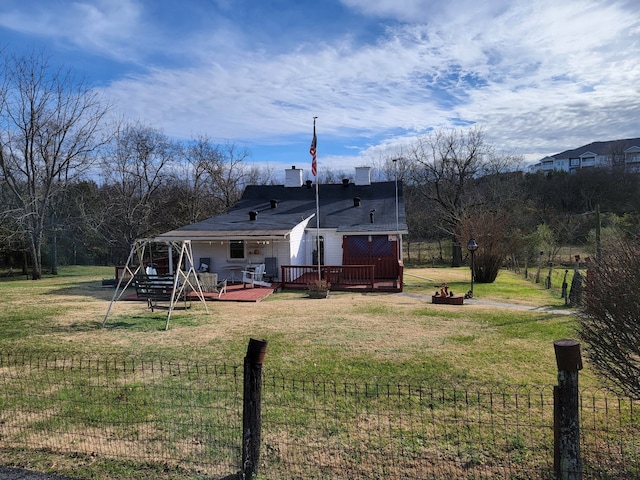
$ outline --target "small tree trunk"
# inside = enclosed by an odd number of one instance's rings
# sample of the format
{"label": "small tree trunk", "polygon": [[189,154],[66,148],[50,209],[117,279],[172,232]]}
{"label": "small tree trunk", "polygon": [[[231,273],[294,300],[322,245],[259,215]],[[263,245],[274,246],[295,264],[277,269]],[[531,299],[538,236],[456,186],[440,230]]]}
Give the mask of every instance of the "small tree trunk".
{"label": "small tree trunk", "polygon": [[462,250],[460,245],[455,237],[453,237],[452,240],[452,261],[451,266],[454,267],[460,267],[462,263]]}
{"label": "small tree trunk", "polygon": [[58,273],[57,267],[58,263],[57,256],[57,235],[55,231],[55,229],[52,234],[52,249],[51,256],[52,254],[51,265],[51,274],[53,275],[57,275]]}
{"label": "small tree trunk", "polygon": [[31,252],[32,268],[32,279],[37,280],[41,279],[42,275],[41,259],[40,252],[40,245],[38,244],[32,239],[30,248]]}
{"label": "small tree trunk", "polygon": [[28,275],[28,255],[26,250],[23,250],[22,259],[22,274],[26,276]]}

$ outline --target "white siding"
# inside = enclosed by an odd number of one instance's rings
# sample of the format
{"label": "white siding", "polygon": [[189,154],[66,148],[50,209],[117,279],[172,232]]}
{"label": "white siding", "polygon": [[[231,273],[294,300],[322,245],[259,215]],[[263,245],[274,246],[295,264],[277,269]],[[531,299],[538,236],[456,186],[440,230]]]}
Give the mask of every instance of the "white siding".
{"label": "white siding", "polygon": [[325,265],[342,265],[343,255],[342,243],[343,235],[334,230],[332,231],[327,230],[323,231],[321,229],[321,234],[324,238],[324,245]]}
{"label": "white siding", "polygon": [[210,258],[211,260],[209,267],[209,271],[213,273],[218,273],[220,278],[225,278],[224,274],[228,273],[223,268],[226,263],[228,245],[227,242],[213,241],[211,242],[192,242],[193,259],[195,263],[194,267],[198,269],[200,265],[199,262],[200,258]]}
{"label": "white siding", "polygon": [[[236,259],[232,261],[228,258],[228,241],[194,242],[192,245],[195,267],[199,268],[199,259],[208,257],[211,258],[210,272],[218,274],[219,278],[231,278],[233,273],[234,278],[238,276],[238,271],[242,269],[247,263],[256,264],[265,263],[265,258],[270,257],[277,257],[278,268],[289,263],[289,242],[285,239],[266,239],[248,240],[245,249],[245,259]],[[237,266],[237,271],[233,272],[231,266]]]}
{"label": "white siding", "polygon": [[305,229],[307,225],[312,217],[310,217],[297,225],[291,232],[289,239],[290,251],[288,264],[293,265],[304,265],[308,264],[307,255],[310,260],[311,253],[306,251],[306,247],[309,242],[305,241]]}
{"label": "white siding", "polygon": [[278,269],[284,265],[303,265],[308,264],[305,237],[305,229],[312,216],[294,227],[288,237],[276,239],[270,238],[258,238],[246,240],[245,249],[245,259],[228,259],[229,249],[229,244],[227,240],[193,242],[192,245],[195,268],[199,268],[201,258],[210,258],[210,272],[218,274],[219,278],[237,278],[241,269],[248,263],[255,264],[265,263],[265,258],[276,257]]}
{"label": "white siding", "polygon": [[[324,238],[324,265],[342,265],[342,234],[338,234],[334,229],[319,229],[320,236]],[[317,229],[307,229],[305,235],[303,243],[305,246],[305,265],[313,265],[313,252],[316,247],[314,240],[317,234]]]}

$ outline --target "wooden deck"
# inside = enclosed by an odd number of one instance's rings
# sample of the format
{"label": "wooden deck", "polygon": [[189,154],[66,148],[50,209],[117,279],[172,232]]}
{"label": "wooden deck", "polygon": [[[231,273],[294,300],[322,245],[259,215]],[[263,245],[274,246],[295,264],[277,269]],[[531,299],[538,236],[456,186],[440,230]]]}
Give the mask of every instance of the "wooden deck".
{"label": "wooden deck", "polygon": [[[381,278],[375,274],[375,265],[322,265],[321,277],[331,284],[330,291],[379,292],[398,293],[403,291],[403,274],[404,268],[402,262],[397,262],[397,271],[392,278]],[[228,284],[227,293],[218,298],[218,293],[205,293],[205,300],[213,301],[258,302],[280,289],[297,289],[306,290],[309,284],[318,279],[318,265],[303,265],[299,266],[283,265],[280,269],[280,276],[274,276],[278,281],[270,287],[257,286],[253,288],[243,288],[242,283]],[[121,299],[128,300],[142,300],[130,294]],[[192,294],[189,299],[198,299]]]}
{"label": "wooden deck", "polygon": [[[242,283],[237,284],[228,284],[227,287],[226,293],[223,293],[218,299],[218,293],[212,293],[204,292],[206,301],[223,301],[246,302],[259,302],[273,293],[279,288],[280,284],[274,284],[270,287],[258,286],[244,288]],[[188,298],[197,301],[198,299],[197,294],[191,293]]]}
{"label": "wooden deck", "polygon": [[[280,287],[280,284],[274,284],[270,287],[265,287],[243,288],[243,284],[231,284],[227,286],[227,291],[218,298],[218,293],[212,292],[203,292],[206,302],[217,301],[248,302],[259,302],[273,293]],[[146,301],[146,299],[138,297],[136,293],[132,292],[131,294],[122,297],[122,300],[133,301]],[[191,302],[195,302],[199,301],[198,296],[194,293],[188,293],[187,297]]]}

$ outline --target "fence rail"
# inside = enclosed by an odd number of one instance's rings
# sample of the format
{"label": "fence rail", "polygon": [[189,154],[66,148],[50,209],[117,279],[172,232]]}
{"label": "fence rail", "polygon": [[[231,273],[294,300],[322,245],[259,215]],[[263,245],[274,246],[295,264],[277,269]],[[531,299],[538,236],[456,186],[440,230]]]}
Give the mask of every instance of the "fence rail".
{"label": "fence rail", "polygon": [[[375,286],[375,267],[372,265],[324,265],[320,267],[321,273],[321,278],[331,283],[333,289],[338,289],[356,286],[362,286],[373,290]],[[304,287],[318,279],[318,265],[309,265],[301,266],[285,265],[281,267],[282,282],[284,287]]]}
{"label": "fence rail", "polygon": [[[262,415],[259,478],[350,479],[386,478],[463,479],[548,479],[554,476],[554,413],[553,386],[460,385],[430,385],[418,380],[308,378],[280,374],[264,368],[262,387]],[[180,468],[186,477],[224,478],[241,471],[243,440],[243,369],[239,366],[133,358],[66,358],[20,354],[0,355],[0,450],[45,451],[59,455],[81,454],[116,460]],[[640,417],[637,400],[613,396],[607,391],[581,389],[579,399],[581,452],[585,479],[627,479],[640,477],[639,447]]]}

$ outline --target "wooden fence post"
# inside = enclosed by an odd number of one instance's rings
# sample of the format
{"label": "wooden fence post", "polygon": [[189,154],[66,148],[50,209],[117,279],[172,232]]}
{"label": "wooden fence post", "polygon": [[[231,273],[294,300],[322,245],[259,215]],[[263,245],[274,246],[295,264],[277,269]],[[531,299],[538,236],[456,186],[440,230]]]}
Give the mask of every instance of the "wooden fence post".
{"label": "wooden fence post", "polygon": [[582,480],[582,463],[580,455],[580,436],[578,394],[578,371],[582,369],[582,364],[579,341],[567,339],[554,341],[554,346],[558,371],[558,385],[554,387],[554,468],[556,480]]}
{"label": "wooden fence post", "polygon": [[267,340],[250,339],[244,362],[243,420],[242,467],[243,478],[250,479],[256,475],[259,463],[261,436],[261,402],[262,380],[262,366],[267,348]]}

